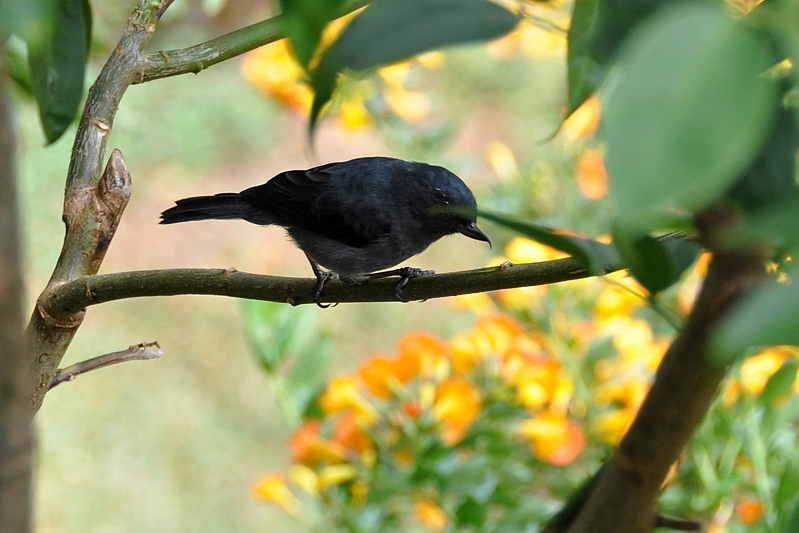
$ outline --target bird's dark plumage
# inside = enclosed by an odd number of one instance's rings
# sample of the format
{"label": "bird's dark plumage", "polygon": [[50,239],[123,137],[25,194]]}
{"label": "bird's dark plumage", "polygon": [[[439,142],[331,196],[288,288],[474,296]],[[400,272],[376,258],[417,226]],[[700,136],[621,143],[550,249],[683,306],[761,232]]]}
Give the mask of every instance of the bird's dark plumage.
{"label": "bird's dark plumage", "polygon": [[163,212],[161,223],[166,224],[196,220],[240,218],[255,224],[282,226],[313,263],[324,266],[346,278],[354,278],[392,267],[426,249],[429,245],[448,234],[457,233],[490,243],[489,239],[477,226],[473,215],[447,212],[441,208],[454,207],[476,210],[476,202],[471,191],[457,176],[442,167],[384,157],[367,157],[344,162],[332,163],[305,170],[290,170],[277,175],[264,184],[249,188],[239,193],[229,193],[178,200],[175,206]]}

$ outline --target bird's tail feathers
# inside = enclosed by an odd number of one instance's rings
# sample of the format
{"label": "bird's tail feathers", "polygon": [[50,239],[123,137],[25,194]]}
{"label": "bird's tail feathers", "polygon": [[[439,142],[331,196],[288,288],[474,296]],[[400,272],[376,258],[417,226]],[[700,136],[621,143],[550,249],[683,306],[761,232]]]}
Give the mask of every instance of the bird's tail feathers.
{"label": "bird's tail feathers", "polygon": [[243,219],[258,224],[266,225],[272,223],[271,217],[266,216],[263,210],[258,209],[246,201],[237,193],[223,193],[212,196],[204,196],[187,198],[176,201],[176,205],[162,213],[160,224],[170,224],[191,221],[214,219]]}

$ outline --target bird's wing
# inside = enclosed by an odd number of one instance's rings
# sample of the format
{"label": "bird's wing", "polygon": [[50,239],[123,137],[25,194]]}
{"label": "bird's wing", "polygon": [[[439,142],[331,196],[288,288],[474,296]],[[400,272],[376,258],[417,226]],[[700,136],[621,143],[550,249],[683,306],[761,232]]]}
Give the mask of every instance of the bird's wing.
{"label": "bird's wing", "polygon": [[289,228],[294,227],[317,233],[355,247],[365,247],[390,232],[390,221],[378,212],[372,212],[363,205],[357,188],[349,192],[342,186],[340,172],[329,172],[339,163],[333,163],[307,170],[292,170],[281,173],[264,184],[241,191],[241,196],[249,202],[276,215],[279,225]]}

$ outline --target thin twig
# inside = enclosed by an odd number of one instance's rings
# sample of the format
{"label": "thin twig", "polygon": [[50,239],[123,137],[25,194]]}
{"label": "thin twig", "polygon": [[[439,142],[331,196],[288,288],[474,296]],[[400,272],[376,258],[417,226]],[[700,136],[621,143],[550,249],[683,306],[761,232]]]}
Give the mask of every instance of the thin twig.
{"label": "thin twig", "polygon": [[161,5],[158,9],[157,14],[158,18],[160,19],[166,11],[174,1],[175,0],[162,0]]}
{"label": "thin twig", "polygon": [[151,342],[131,346],[125,350],[110,353],[95,357],[58,370],[49,385],[49,390],[60,384],[66,382],[75,380],[78,375],[107,366],[124,362],[136,360],[146,360],[159,358],[164,354],[157,342]]}

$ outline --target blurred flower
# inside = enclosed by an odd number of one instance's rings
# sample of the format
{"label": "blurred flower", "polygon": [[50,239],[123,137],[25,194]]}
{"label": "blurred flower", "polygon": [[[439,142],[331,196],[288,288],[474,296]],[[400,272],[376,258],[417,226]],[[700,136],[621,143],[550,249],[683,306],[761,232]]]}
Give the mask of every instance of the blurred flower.
{"label": "blurred flower", "polygon": [[541,59],[558,57],[563,54],[566,44],[565,34],[559,31],[554,27],[554,23],[559,22],[562,27],[568,27],[568,14],[557,12],[553,10],[548,10],[547,17],[549,23],[547,27],[526,21],[522,21],[514,31],[504,37],[488,43],[487,50],[496,60],[510,60],[519,50],[524,56],[535,59]]}
{"label": "blurred flower", "polygon": [[361,393],[358,385],[358,381],[353,377],[341,377],[332,379],[327,388],[320,398],[320,405],[325,414],[329,415],[338,413],[348,409],[352,409],[359,419],[368,424],[372,424],[379,418],[379,414],[375,408]]}
{"label": "blurred flower", "polygon": [[380,399],[389,399],[392,395],[392,390],[402,383],[397,375],[395,371],[397,366],[396,361],[384,356],[378,355],[367,359],[357,372],[370,394]]}
{"label": "blurred flower", "polygon": [[373,448],[372,440],[369,436],[360,426],[355,416],[351,411],[336,419],[333,431],[333,441],[339,444],[349,451],[357,454],[362,455]]}
{"label": "blurred flower", "polygon": [[514,153],[508,145],[499,141],[492,141],[485,147],[485,158],[500,180],[508,180],[519,175],[519,170]]}
{"label": "blurred flower", "polygon": [[736,502],[735,507],[735,515],[742,524],[746,526],[753,526],[761,519],[764,513],[764,506],[759,500],[748,497],[743,497]]}
{"label": "blurred flower", "polygon": [[269,474],[258,480],[253,486],[253,490],[255,497],[263,501],[274,503],[278,505],[287,513],[296,517],[300,515],[301,511],[301,503],[291,492],[284,477],[279,474]]}
{"label": "blurred flower", "polygon": [[488,293],[478,292],[480,293],[462,294],[456,296],[453,301],[453,306],[460,309],[466,309],[478,316],[484,316],[498,313],[497,305]]}
{"label": "blurred flower", "polygon": [[583,432],[579,425],[563,416],[549,412],[542,412],[534,417],[521,423],[519,429],[520,433],[529,439],[537,458],[544,461],[560,466],[568,465],[575,460],[581,451],[585,448],[586,442]]}
{"label": "blurred flower", "polygon": [[592,420],[591,426],[592,432],[596,434],[604,444],[616,445],[621,439],[634,420],[637,410],[637,406],[633,407],[624,407],[605,412],[598,415]]}
{"label": "blurred flower", "polygon": [[569,139],[576,139],[593,135],[596,131],[598,126],[601,113],[601,104],[599,99],[595,94],[584,101],[564,122],[561,129]]}
{"label": "blurred flower", "polygon": [[293,463],[313,466],[322,463],[336,463],[344,461],[347,455],[346,449],[340,444],[324,438],[319,435],[320,422],[316,420],[308,420],[292,436],[289,443]]}
{"label": "blurred flower", "polygon": [[578,188],[583,195],[590,200],[596,201],[600,200],[606,196],[608,192],[609,182],[608,175],[600,152],[596,149],[591,149],[584,152],[579,159],[577,163],[576,173]]}
{"label": "blurred flower", "polygon": [[446,529],[448,522],[446,513],[436,504],[429,500],[417,500],[414,505],[414,517],[429,530],[435,532],[440,532]]}
{"label": "blurred flower", "polygon": [[641,292],[636,283],[626,276],[617,280],[612,277],[608,277],[617,284],[610,284],[606,285],[596,298],[595,309],[596,319],[600,325],[598,329],[601,329],[601,324],[611,321],[619,317],[627,320],[635,310],[641,308],[644,304],[643,299],[636,294]]}
{"label": "blurred flower", "polygon": [[431,378],[440,375],[448,360],[448,347],[443,341],[428,333],[414,333],[406,335],[400,339],[396,371],[399,379],[404,382],[420,374],[424,377]]}
{"label": "blurred flower", "polygon": [[436,396],[433,406],[433,414],[435,419],[442,423],[442,439],[445,444],[452,445],[462,440],[471,425],[480,414],[482,401],[480,391],[467,381],[456,379],[445,379],[438,387]]}
{"label": "blurred flower", "polygon": [[338,115],[339,121],[345,128],[352,129],[359,129],[371,126],[373,124],[373,120],[363,98],[359,96],[348,94],[342,100],[338,108]]}
{"label": "blurred flower", "polygon": [[569,255],[527,238],[523,237],[515,237],[508,242],[505,249],[505,253],[508,259],[514,263],[532,263],[563,258]]}
{"label": "blurred flower", "polygon": [[320,491],[334,485],[339,485],[343,483],[351,481],[357,477],[358,472],[356,467],[351,464],[337,464],[324,467],[318,472],[318,483]]}
{"label": "blurred flower", "polygon": [[245,80],[251,83],[257,88],[298,111],[307,112],[310,108],[313,97],[312,91],[304,82],[304,72],[292,55],[287,40],[283,39],[258,48],[244,55],[241,64],[241,71]]}
{"label": "blurred flower", "polygon": [[769,380],[782,366],[789,357],[797,357],[798,348],[786,346],[777,346],[768,348],[745,360],[740,370],[740,384],[743,391],[754,396],[759,396],[765,388]]}
{"label": "blurred flower", "polygon": [[309,467],[302,464],[294,464],[289,471],[289,480],[307,494],[312,495],[318,494],[318,477],[315,471]]}

